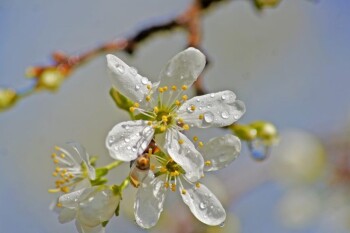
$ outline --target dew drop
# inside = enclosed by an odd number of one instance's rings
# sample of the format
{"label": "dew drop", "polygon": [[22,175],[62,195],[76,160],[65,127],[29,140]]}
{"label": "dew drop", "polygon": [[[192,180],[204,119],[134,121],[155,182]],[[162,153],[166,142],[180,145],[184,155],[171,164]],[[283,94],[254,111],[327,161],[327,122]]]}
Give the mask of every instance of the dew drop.
{"label": "dew drop", "polygon": [[209,95],[211,96],[209,97],[214,98],[215,96],[215,94],[213,93]]}
{"label": "dew drop", "polygon": [[125,68],[122,64],[118,63],[116,63],[115,66],[117,70],[120,74],[123,74],[125,72]]}
{"label": "dew drop", "polygon": [[135,152],[137,151],[135,150],[137,150],[135,146],[133,148],[132,146],[132,151]]}
{"label": "dew drop", "polygon": [[255,140],[255,141],[249,143],[248,146],[252,158],[258,161],[262,161],[266,159],[269,156],[270,152],[270,148],[268,145],[264,145],[264,143],[263,142],[259,140]]}
{"label": "dew drop", "polygon": [[109,138],[109,142],[110,144],[114,142],[115,138],[116,137],[112,136]]}
{"label": "dew drop", "polygon": [[144,76],[141,80],[141,83],[145,85],[148,84],[148,79],[145,77]]}
{"label": "dew drop", "polygon": [[131,150],[131,147],[129,146],[126,148],[129,150]]}
{"label": "dew drop", "polygon": [[137,75],[137,69],[133,67],[130,67],[130,72],[133,76]]}
{"label": "dew drop", "polygon": [[136,90],[139,90],[140,88],[139,84],[138,86],[137,84],[135,87]]}
{"label": "dew drop", "polygon": [[214,116],[211,112],[207,112],[204,114],[204,118],[205,122],[209,123],[213,122],[214,118]]}
{"label": "dew drop", "polygon": [[189,106],[188,108],[187,106],[187,112],[189,113],[193,113],[194,111],[192,107],[193,106]]}
{"label": "dew drop", "polygon": [[199,207],[201,210],[202,210],[206,209],[207,205],[203,202],[200,202]]}
{"label": "dew drop", "polygon": [[183,74],[182,76],[181,74],[180,79],[183,80],[184,78]]}
{"label": "dew drop", "polygon": [[199,110],[202,110],[202,107],[199,107]]}
{"label": "dew drop", "polygon": [[198,102],[200,102],[200,99],[198,98],[195,100]]}
{"label": "dew drop", "polygon": [[223,111],[221,114],[221,116],[224,120],[225,119],[229,118],[229,113],[227,111]]}
{"label": "dew drop", "polygon": [[221,97],[222,100],[225,100],[226,98],[225,94],[224,96],[223,94]]}
{"label": "dew drop", "polygon": [[129,142],[130,140],[131,139],[126,137],[124,140],[125,142]]}
{"label": "dew drop", "polygon": [[116,144],[113,148],[116,152],[119,148]]}

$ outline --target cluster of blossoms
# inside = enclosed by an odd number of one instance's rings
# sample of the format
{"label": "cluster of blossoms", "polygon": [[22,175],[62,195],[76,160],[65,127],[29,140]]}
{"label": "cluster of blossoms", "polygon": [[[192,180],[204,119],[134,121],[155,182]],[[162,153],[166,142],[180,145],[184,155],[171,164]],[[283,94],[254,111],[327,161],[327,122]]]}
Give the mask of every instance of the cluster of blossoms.
{"label": "cluster of blossoms", "polygon": [[[196,97],[189,99],[185,92],[196,80],[204,68],[206,61],[205,57],[198,49],[188,48],[172,58],[160,73],[160,81],[155,83],[150,82],[147,78],[140,75],[135,68],[130,67],[118,58],[112,55],[107,55],[108,67],[111,73],[114,88],[123,99],[122,104],[127,107],[132,120],[116,124],[107,135],[106,146],[111,157],[116,160],[114,164],[99,168],[95,168],[95,160],[89,157],[83,147],[76,143],[70,143],[75,153],[71,153],[57,146],[57,152],[52,155],[54,162],[57,166],[53,174],[60,177],[56,182],[56,188],[49,191],[54,192],[62,191],[66,193],[58,198],[56,205],[59,212],[59,220],[63,223],[76,219],[76,225],[79,232],[84,233],[103,232],[106,225],[114,214],[118,215],[122,191],[129,182],[138,189],[134,206],[134,213],[137,224],[144,228],[153,227],[157,222],[163,209],[166,192],[178,190],[182,199],[196,218],[208,225],[220,225],[225,221],[226,213],[220,202],[208,188],[199,182],[206,172],[215,171],[227,166],[239,155],[241,148],[240,138],[230,134],[214,138],[203,144],[196,135],[191,141],[184,133],[194,127],[202,128],[230,126],[244,114],[245,106],[232,91],[224,91]],[[104,176],[113,168],[123,162],[130,162],[130,173],[121,185],[107,185],[107,180]]]}

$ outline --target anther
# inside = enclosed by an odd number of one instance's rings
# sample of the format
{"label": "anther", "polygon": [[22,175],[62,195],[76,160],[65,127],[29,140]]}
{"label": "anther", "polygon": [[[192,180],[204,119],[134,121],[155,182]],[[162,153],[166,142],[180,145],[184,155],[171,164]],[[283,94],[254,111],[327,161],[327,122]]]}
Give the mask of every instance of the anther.
{"label": "anther", "polygon": [[196,107],[195,105],[191,105],[190,109],[193,111],[197,108]]}
{"label": "anther", "polygon": [[59,160],[55,158],[53,161],[56,165],[57,164],[59,163]]}
{"label": "anther", "polygon": [[185,101],[189,98],[188,97],[187,95],[183,95],[182,98],[183,101]]}
{"label": "anther", "polygon": [[164,91],[167,91],[168,89],[167,85],[166,87],[165,85],[163,88]]}
{"label": "anther", "polygon": [[147,125],[151,126],[152,125],[152,121],[148,121],[147,124]]}
{"label": "anther", "polygon": [[165,182],[164,185],[165,188],[169,188],[169,183],[167,182]]}
{"label": "anther", "polygon": [[157,89],[159,90],[158,91],[161,93],[165,92],[163,91],[165,90],[161,87]]}
{"label": "anther", "polygon": [[176,190],[176,184],[172,183],[174,184],[171,184],[171,189],[174,193]]}
{"label": "anther", "polygon": [[155,113],[158,113],[159,111],[158,107],[156,105],[153,110]]}
{"label": "anther", "polygon": [[140,104],[139,106],[139,103],[135,102],[137,103],[134,103],[134,107],[137,108],[139,108]]}
{"label": "anther", "polygon": [[63,153],[61,153],[60,156],[61,158],[65,158],[66,155]]}
{"label": "anther", "polygon": [[56,177],[58,176],[57,172],[53,172],[52,175]]}
{"label": "anther", "polygon": [[52,158],[56,158],[57,154],[56,153],[52,153],[51,156]]}
{"label": "anther", "polygon": [[135,107],[130,107],[129,110],[132,114],[135,110]]}
{"label": "anther", "polygon": [[198,137],[196,136],[194,136],[193,139],[193,141],[198,141]]}
{"label": "anther", "polygon": [[204,145],[202,141],[199,141],[198,145],[199,147],[203,147],[203,145]]}
{"label": "anther", "polygon": [[178,143],[181,145],[185,142],[183,141],[185,140],[181,139],[177,141],[179,142]]}
{"label": "anther", "polygon": [[183,188],[181,193],[184,195],[188,192],[184,189]]}
{"label": "anther", "polygon": [[198,117],[198,119],[202,120],[203,118],[204,120],[204,115],[202,114],[201,113]]}
{"label": "anther", "polygon": [[150,84],[146,84],[148,85],[146,86],[149,91],[151,89],[151,85]]}
{"label": "anther", "polygon": [[164,115],[162,117],[162,121],[164,122],[168,122],[168,117]]}
{"label": "anther", "polygon": [[60,151],[60,147],[58,146],[54,146],[54,149],[58,151],[59,149]]}
{"label": "anther", "polygon": [[184,122],[185,121],[181,118],[178,118],[178,122],[179,124],[183,124]]}
{"label": "anther", "polygon": [[200,188],[200,183],[198,181],[195,186],[198,188]]}
{"label": "anther", "polygon": [[61,187],[61,191],[65,193],[68,193],[69,191],[69,187],[68,187],[64,186],[66,187]]}
{"label": "anther", "polygon": [[147,96],[145,97],[147,98],[145,98],[148,103],[151,99],[151,96],[149,95]]}
{"label": "anther", "polygon": [[183,89],[181,90],[187,90],[188,89],[187,85],[183,85],[181,88]]}
{"label": "anther", "polygon": [[62,203],[58,202],[56,205],[56,207],[60,208],[61,206],[62,208]]}
{"label": "anther", "polygon": [[208,161],[205,161],[205,165],[208,166],[210,166],[212,164],[210,160],[206,160]]}
{"label": "anther", "polygon": [[181,105],[181,102],[178,100],[176,100],[175,103],[178,107],[179,106]]}
{"label": "anther", "polygon": [[160,131],[163,132],[166,130],[166,126],[163,125],[160,127]]}
{"label": "anther", "polygon": [[185,130],[189,130],[190,128],[188,124],[185,124],[181,127]]}
{"label": "anther", "polygon": [[177,88],[174,84],[172,87],[173,92],[174,91],[178,90],[177,89]]}

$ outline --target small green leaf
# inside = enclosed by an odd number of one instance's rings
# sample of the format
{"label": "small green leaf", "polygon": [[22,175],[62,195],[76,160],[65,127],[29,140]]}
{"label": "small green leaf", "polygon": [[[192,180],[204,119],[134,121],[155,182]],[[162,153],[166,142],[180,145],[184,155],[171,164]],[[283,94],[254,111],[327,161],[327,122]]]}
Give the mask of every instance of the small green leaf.
{"label": "small green leaf", "polygon": [[98,168],[94,171],[96,171],[96,177],[99,178],[104,176],[108,174],[109,170],[106,168]]}

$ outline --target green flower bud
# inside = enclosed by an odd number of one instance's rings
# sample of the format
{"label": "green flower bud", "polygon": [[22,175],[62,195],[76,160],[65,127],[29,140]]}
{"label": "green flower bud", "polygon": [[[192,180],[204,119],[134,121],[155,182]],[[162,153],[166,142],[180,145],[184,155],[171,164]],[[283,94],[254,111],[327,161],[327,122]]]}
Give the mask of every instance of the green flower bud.
{"label": "green flower bud", "polygon": [[38,78],[39,79],[38,86],[38,87],[47,89],[51,91],[54,91],[58,89],[63,81],[65,77],[63,73],[58,70],[54,68],[48,68],[42,72]]}
{"label": "green flower bud", "polygon": [[255,139],[257,135],[257,130],[254,128],[248,125],[231,124],[230,128],[234,133],[236,136],[242,140],[249,141],[251,141]]}
{"label": "green flower bud", "polygon": [[110,90],[110,95],[114,101],[115,103],[119,108],[124,110],[130,112],[130,108],[133,107],[134,103],[126,97],[117,91],[116,89],[112,88]]}
{"label": "green flower bud", "polygon": [[264,121],[256,121],[252,123],[249,125],[257,131],[257,136],[261,139],[267,144],[273,144],[278,138],[278,132],[275,126],[271,123]]}
{"label": "green flower bud", "polygon": [[12,106],[16,101],[18,96],[17,97],[17,93],[14,90],[10,89],[0,89],[0,111],[1,111]]}

